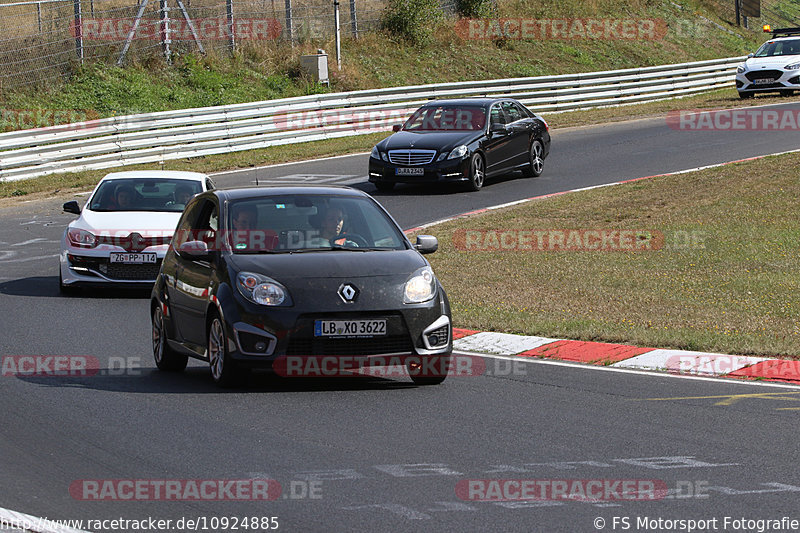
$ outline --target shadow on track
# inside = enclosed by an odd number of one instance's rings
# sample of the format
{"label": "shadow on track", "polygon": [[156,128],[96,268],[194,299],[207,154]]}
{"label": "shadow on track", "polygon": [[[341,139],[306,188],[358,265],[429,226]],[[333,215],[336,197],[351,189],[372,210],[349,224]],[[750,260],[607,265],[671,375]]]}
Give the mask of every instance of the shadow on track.
{"label": "shadow on track", "polygon": [[[417,184],[411,183],[397,184],[390,192],[382,192],[377,190],[374,184],[364,180],[364,182],[349,184],[350,187],[361,190],[369,194],[377,199],[384,197],[399,196],[416,196],[420,195],[429,196],[463,194],[476,194],[475,192],[467,191],[462,183],[457,182],[451,183],[423,183]],[[488,178],[484,184],[482,189],[489,189],[494,185],[510,181],[533,179],[537,178],[524,178],[520,172],[516,171],[505,175]]]}
{"label": "shadow on track", "polygon": [[398,381],[376,377],[310,378],[284,378],[268,372],[252,372],[245,383],[237,387],[226,389],[221,388],[214,384],[209,374],[208,366],[191,366],[181,373],[161,372],[154,368],[120,369],[100,369],[95,375],[85,376],[35,376],[17,375],[15,379],[45,387],[71,388],[112,392],[155,394],[232,394],[314,392],[380,390],[408,389],[418,387],[410,381]]}
{"label": "shadow on track", "polygon": [[109,287],[77,288],[68,294],[60,294],[58,276],[41,276],[16,279],[0,283],[0,294],[15,296],[36,297],[90,298],[116,299],[125,298],[137,299],[149,298],[152,287],[148,284],[146,288],[125,288]]}

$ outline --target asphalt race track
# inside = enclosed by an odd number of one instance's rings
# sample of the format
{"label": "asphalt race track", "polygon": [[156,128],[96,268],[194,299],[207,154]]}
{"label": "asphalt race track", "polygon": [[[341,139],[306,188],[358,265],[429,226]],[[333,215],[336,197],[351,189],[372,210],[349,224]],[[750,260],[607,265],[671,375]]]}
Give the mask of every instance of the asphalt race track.
{"label": "asphalt race track", "polygon": [[[697,531],[755,531],[758,524],[747,520],[799,519],[800,476],[796,467],[800,389],[644,374],[538,362],[512,364],[502,359],[485,358],[487,372],[475,377],[452,377],[439,387],[414,387],[407,378],[282,379],[256,373],[242,390],[224,391],[212,385],[206,365],[194,361],[183,375],[157,372],[152,361],[147,292],[111,292],[59,297],[57,273],[58,240],[71,216],[60,212],[61,200],[23,204],[0,211],[0,356],[85,356],[99,362],[100,372],[82,377],[0,376],[0,465],[0,507],[50,519],[173,520],[164,530],[232,531],[240,521],[276,517],[279,531],[473,531],[580,532],[603,531],[688,531],[691,519]],[[366,180],[366,154],[214,176],[218,187],[285,181],[344,183],[373,193],[406,229],[458,213],[534,196],[800,148],[794,132],[693,132],[670,129],[662,118],[554,131],[552,150],[541,178],[512,177],[491,181],[477,194],[447,188],[399,186],[392,194],[379,194]],[[277,481],[268,501],[222,491],[220,501],[133,497],[119,489],[121,479],[151,488],[178,479],[182,487],[205,482],[217,487],[240,479],[251,488],[266,479]],[[526,502],[492,488],[518,486],[502,480],[539,480],[540,486],[605,487],[602,501],[572,501],[560,498]],[[624,499],[617,490],[627,481],[641,490]],[[651,487],[663,489],[654,500],[647,497]]]}

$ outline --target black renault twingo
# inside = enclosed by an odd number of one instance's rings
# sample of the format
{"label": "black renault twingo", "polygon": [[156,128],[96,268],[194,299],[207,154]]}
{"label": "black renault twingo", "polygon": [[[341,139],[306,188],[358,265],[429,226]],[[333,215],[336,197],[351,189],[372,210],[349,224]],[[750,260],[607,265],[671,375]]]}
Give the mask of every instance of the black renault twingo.
{"label": "black renault twingo", "polygon": [[446,378],[452,347],[451,313],[447,296],[424,255],[438,248],[436,237],[419,235],[413,245],[390,215],[368,194],[346,187],[294,186],[212,190],[197,196],[186,206],[166,255],[152,293],[151,307],[153,352],[159,370],[183,371],[190,356],[209,362],[213,380],[224,387],[240,382],[250,369],[268,369],[284,375],[352,375],[365,367],[402,364],[416,384],[439,384]]}

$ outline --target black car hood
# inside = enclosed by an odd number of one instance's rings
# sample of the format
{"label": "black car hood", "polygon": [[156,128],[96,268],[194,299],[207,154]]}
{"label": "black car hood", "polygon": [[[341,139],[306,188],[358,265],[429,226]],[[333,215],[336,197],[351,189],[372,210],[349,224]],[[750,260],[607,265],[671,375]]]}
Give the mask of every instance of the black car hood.
{"label": "black car hood", "polygon": [[322,279],[345,278],[349,279],[379,276],[410,276],[417,269],[427,265],[426,261],[414,250],[394,251],[349,251],[327,250],[289,253],[263,254],[233,254],[228,256],[228,260],[235,270],[264,274],[282,283],[297,279],[310,278]]}
{"label": "black car hood", "polygon": [[379,149],[384,151],[398,149],[407,149],[411,148],[420,149],[430,149],[440,151],[449,151],[459,145],[468,144],[482,136],[484,132],[478,131],[440,132],[436,131],[420,132],[416,132],[400,131],[383,140],[379,145]]}

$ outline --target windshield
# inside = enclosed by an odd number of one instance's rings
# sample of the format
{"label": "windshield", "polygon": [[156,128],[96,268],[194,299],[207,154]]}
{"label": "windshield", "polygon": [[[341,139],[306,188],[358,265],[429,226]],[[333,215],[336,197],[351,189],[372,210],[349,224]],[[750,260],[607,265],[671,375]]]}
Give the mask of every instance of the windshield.
{"label": "windshield", "polygon": [[486,114],[483,108],[475,106],[427,106],[419,109],[407,120],[402,129],[408,131],[478,131],[483,129],[486,123]]}
{"label": "windshield", "polygon": [[406,242],[402,232],[374,201],[363,197],[349,197],[325,195],[297,194],[244,199],[229,202],[227,213],[227,238],[234,253],[275,253],[320,252],[336,250],[362,251],[377,250],[406,250]]}
{"label": "windshield", "polygon": [[193,196],[202,191],[202,185],[199,181],[176,179],[150,178],[134,178],[129,179],[114,179],[103,181],[89,202],[89,209],[102,212],[123,211],[177,212],[182,212],[186,203]]}
{"label": "windshield", "polygon": [[769,41],[761,46],[755,54],[755,57],[766,57],[781,56],[800,55],[800,39],[793,39],[791,40]]}

